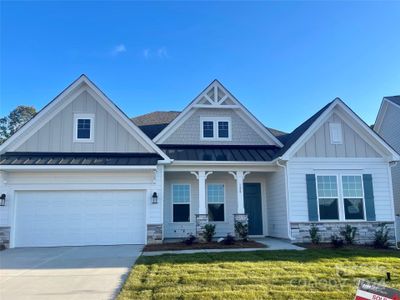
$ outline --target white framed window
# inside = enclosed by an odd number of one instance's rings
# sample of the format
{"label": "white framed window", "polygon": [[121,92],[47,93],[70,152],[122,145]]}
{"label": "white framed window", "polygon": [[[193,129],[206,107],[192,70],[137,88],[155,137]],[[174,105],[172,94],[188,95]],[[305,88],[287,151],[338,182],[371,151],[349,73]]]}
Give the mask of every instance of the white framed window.
{"label": "white framed window", "polygon": [[74,132],[73,141],[76,142],[94,142],[94,122],[95,118],[94,114],[74,114]]}
{"label": "white framed window", "polygon": [[317,175],[317,192],[318,204],[319,220],[339,220],[339,202],[338,185],[337,176],[327,175]]}
{"label": "white framed window", "polygon": [[200,129],[201,127],[200,138],[203,140],[226,140],[230,141],[232,133],[231,132],[231,119],[228,117],[200,117]]}
{"label": "white framed window", "polygon": [[342,190],[343,198],[344,216],[346,220],[365,220],[365,210],[363,186],[363,181],[361,175],[342,175]]}
{"label": "white framed window", "polygon": [[190,206],[191,198],[190,194],[191,194],[190,190],[191,190],[190,184],[172,184],[171,190],[172,196],[172,222],[190,222]]}
{"label": "white framed window", "polygon": [[224,184],[211,183],[207,185],[207,204],[209,221],[216,222],[225,222],[225,188]]}
{"label": "white framed window", "polygon": [[329,123],[330,133],[331,144],[342,144],[343,142],[342,126],[341,123]]}

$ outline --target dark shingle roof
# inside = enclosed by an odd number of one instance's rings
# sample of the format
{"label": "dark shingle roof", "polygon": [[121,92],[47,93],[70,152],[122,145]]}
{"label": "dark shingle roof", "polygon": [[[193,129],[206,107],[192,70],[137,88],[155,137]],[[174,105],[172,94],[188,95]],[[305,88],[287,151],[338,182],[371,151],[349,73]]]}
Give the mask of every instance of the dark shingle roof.
{"label": "dark shingle roof", "polygon": [[156,165],[158,160],[163,159],[160,155],[153,153],[65,153],[43,152],[7,152],[4,154],[0,155],[0,165],[77,165],[106,165],[111,166],[116,165],[120,166],[124,165],[128,166],[137,165]]}
{"label": "dark shingle roof", "polygon": [[157,111],[138,116],[131,118],[135,125],[139,126],[139,127],[143,126],[154,125],[168,124],[172,122],[180,113],[179,111]]}
{"label": "dark shingle roof", "polygon": [[175,160],[205,161],[253,161],[257,162],[270,161],[275,157],[275,153],[279,150],[279,147],[273,146],[264,146],[230,145],[160,145],[160,148],[171,158]]}
{"label": "dark shingle roof", "polygon": [[385,97],[384,98],[398,105],[400,105],[400,94],[399,96],[395,96]]}

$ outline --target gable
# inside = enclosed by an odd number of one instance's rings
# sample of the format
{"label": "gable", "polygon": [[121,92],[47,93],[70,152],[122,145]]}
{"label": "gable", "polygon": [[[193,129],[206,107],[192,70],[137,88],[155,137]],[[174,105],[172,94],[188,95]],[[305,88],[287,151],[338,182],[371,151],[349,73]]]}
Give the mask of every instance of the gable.
{"label": "gable", "polygon": [[[336,113],[333,113],[304,144],[295,154],[296,157],[342,157],[340,158],[350,157],[354,158],[358,157],[362,158],[381,157],[363,138]],[[342,144],[332,144],[331,139],[330,124],[340,124],[342,135]]]}
{"label": "gable", "polygon": [[[16,149],[16,151],[35,152],[35,151],[46,152],[144,152],[150,152],[133,136],[98,102],[86,91],[83,92],[45,124],[34,134],[26,141]],[[74,126],[74,114],[92,114],[95,116],[94,121],[94,141],[90,143],[86,142],[74,142],[73,138],[75,133]]]}
{"label": "gable", "polygon": [[377,120],[380,119],[379,125],[374,128],[392,147],[400,153],[400,107],[394,103],[386,101],[384,101],[383,105],[379,113]]}
{"label": "gable", "polygon": [[[157,153],[166,160],[170,160],[137,126],[133,124],[125,114],[92,83],[86,76],[82,75],[46,106],[33,118],[3,144],[0,148],[0,153],[13,151],[22,152],[118,152],[141,153]],[[91,140],[77,140],[76,135],[76,119],[82,115],[91,118],[90,125],[95,125],[91,130]]]}
{"label": "gable", "polygon": [[[184,109],[176,118],[153,139],[157,144],[237,144],[253,144],[272,145],[282,147],[283,145],[270,131],[247,110],[231,93],[215,79],[211,84]],[[216,138],[205,140],[201,138],[202,123],[200,123],[201,118],[212,118],[217,122],[226,120],[217,120],[222,117],[228,119],[231,137],[224,139],[218,139]]]}

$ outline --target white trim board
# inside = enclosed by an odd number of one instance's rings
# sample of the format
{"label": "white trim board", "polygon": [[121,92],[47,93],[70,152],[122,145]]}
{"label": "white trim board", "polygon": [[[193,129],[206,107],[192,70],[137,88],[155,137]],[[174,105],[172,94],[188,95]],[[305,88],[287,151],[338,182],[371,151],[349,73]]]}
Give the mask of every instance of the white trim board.
{"label": "white trim board", "polygon": [[[230,108],[243,112],[246,120],[252,128],[258,129],[262,133],[261,136],[267,143],[277,145],[275,146],[283,147],[283,145],[265,126],[248,111],[246,107],[237,100],[218,80],[215,80],[203,90],[174,120],[157,135],[153,140],[156,144],[161,144],[186,120],[200,107],[204,109],[204,106],[211,108],[223,109]],[[218,89],[222,90],[225,96],[218,101],[209,98],[208,93],[213,89],[215,94]],[[223,103],[227,98],[231,99],[234,103],[233,105],[223,104]],[[199,103],[204,97],[211,104],[203,104]]]}
{"label": "white trim board", "polygon": [[85,91],[86,91],[109,113],[132,135],[139,141],[144,148],[150,152],[159,154],[165,161],[170,162],[170,158],[128,118],[97,86],[93,84],[87,76],[82,75],[55,98],[34,117],[4,143],[0,147],[0,153],[7,151],[14,151],[24,142],[47,123],[52,118],[76,98],[80,94]]}

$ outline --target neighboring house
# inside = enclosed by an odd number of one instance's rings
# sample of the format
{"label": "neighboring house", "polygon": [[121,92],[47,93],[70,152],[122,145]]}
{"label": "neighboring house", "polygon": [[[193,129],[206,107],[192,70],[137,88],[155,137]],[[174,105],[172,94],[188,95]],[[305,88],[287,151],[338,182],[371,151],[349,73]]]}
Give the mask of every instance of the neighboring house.
{"label": "neighboring house", "polygon": [[134,118],[133,122],[104,95],[86,76],[82,75],[0,147],[1,192],[6,196],[5,206],[0,207],[0,225],[4,240],[10,239],[10,247],[39,246],[138,244],[159,242],[167,238],[182,238],[191,233],[198,235],[207,221],[216,224],[217,237],[234,232],[234,222],[248,222],[250,234],[254,236],[269,236],[297,241],[308,241],[310,224],[318,225],[324,241],[330,240],[331,235],[339,232],[348,223],[359,228],[357,242],[372,242],[376,228],[383,223],[389,227],[391,240],[394,239],[394,214],[390,167],[400,156],[339,99],[332,101],[289,134],[267,128],[248,111],[225,87],[215,80],[181,112],[158,112]]}
{"label": "neighboring house", "polygon": [[[399,153],[400,151],[400,96],[393,96],[391,97],[384,97],[381,104],[374,127],[374,130],[390,145]],[[391,169],[392,173],[392,179],[393,191],[395,207],[395,213],[398,217],[398,236],[400,233],[400,164],[396,163]],[[400,237],[397,236],[398,240]]]}

